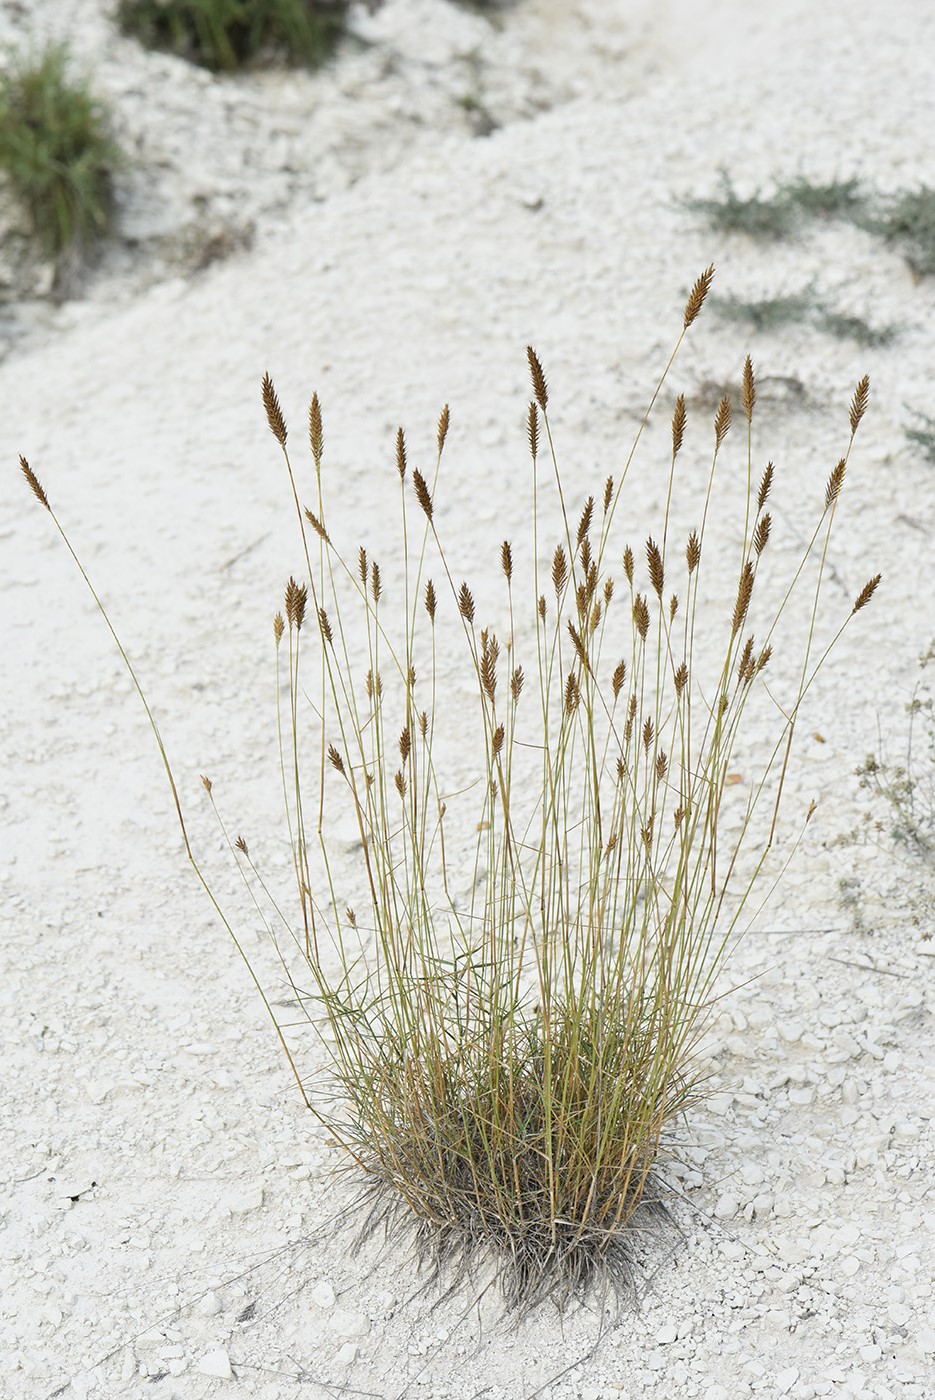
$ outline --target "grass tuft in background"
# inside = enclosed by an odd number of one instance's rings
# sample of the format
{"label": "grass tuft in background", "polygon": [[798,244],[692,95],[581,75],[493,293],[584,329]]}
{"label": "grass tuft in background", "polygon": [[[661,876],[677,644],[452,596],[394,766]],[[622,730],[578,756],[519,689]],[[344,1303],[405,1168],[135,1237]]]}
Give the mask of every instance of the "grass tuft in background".
{"label": "grass tuft in background", "polygon": [[211,70],[234,71],[261,57],[265,52],[279,53],[292,63],[317,66],[329,58],[346,30],[349,0],[119,0],[117,19],[124,32],[150,47],[164,48]]}

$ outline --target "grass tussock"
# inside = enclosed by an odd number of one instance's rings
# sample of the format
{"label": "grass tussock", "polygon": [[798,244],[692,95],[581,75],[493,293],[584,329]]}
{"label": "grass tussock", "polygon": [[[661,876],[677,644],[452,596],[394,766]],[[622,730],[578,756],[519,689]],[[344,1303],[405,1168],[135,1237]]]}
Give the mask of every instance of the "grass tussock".
{"label": "grass tussock", "polygon": [[909,410],[914,420],[913,424],[905,429],[905,436],[907,441],[919,449],[928,462],[935,464],[935,417],[913,410]]}
{"label": "grass tussock", "polygon": [[265,54],[280,55],[291,63],[317,66],[330,57],[346,29],[350,0],[119,0],[117,19],[124,32],[150,47],[165,49],[213,71],[234,71],[257,60]]}
{"label": "grass tussock", "polygon": [[875,327],[861,317],[840,312],[828,306],[811,286],[800,291],[770,298],[748,300],[732,297],[718,298],[714,303],[719,315],[727,321],[745,324],[759,332],[772,331],[794,323],[807,325],[837,339],[847,339],[867,348],[878,348],[892,343],[897,333],[894,326]]}
{"label": "grass tussock", "polygon": [[[261,393],[297,520],[301,569],[289,579],[272,628],[277,662],[282,793],[295,877],[292,921],[239,836],[229,843],[277,948],[293,1005],[321,1034],[331,1067],[328,1093],[304,1085],[286,1028],[269,1009],[307,1105],[324,1121],[389,1217],[410,1219],[435,1260],[494,1252],[508,1301],[518,1306],[623,1276],[637,1211],[652,1197],[653,1170],[666,1133],[705,1092],[698,1052],[724,965],[783,833],[780,812],[801,706],[842,629],[872,601],[880,576],[870,577],[838,619],[822,619],[822,579],[854,437],[868,403],[868,381],[862,380],[842,421],[843,453],[813,503],[813,528],[798,562],[773,566],[771,501],[782,476],[753,449],[758,385],[748,357],[736,400],[724,396],[710,422],[691,424],[683,395],[672,408],[663,505],[651,531],[629,539],[634,499],[627,483],[644,427],[620,470],[571,500],[553,433],[552,388],[537,353],[529,347],[525,444],[529,539],[474,545],[467,577],[460,551],[467,521],[445,508],[450,411],[442,409],[431,449],[413,453],[401,428],[386,466],[399,495],[399,522],[386,568],[365,540],[339,541],[330,506],[342,482],[328,471],[322,407],[314,394],[297,447],[269,375]],[[689,293],[676,346],[650,398],[645,427],[712,284],[709,267]],[[741,786],[734,767],[753,716],[772,733]],[[348,818],[359,836],[358,864],[336,856],[328,833]],[[740,488],[726,532],[716,486],[722,472]],[[466,784],[445,769],[458,753],[479,776]],[[53,512],[35,472],[21,464],[38,504]],[[707,482],[691,506],[681,495],[687,475]],[[175,781],[153,725],[177,804]]]}
{"label": "grass tussock", "polygon": [[12,195],[28,214],[35,234],[49,257],[57,259],[75,247],[87,246],[110,230],[113,214],[113,176],[121,161],[119,150],[109,134],[107,113],[86,83],[69,74],[70,61],[66,46],[51,44],[35,57],[9,54],[0,77],[0,171]]}
{"label": "grass tussock", "polygon": [[935,665],[935,641],[918,661],[923,677],[905,708],[910,720],[905,760],[901,762],[892,761],[882,743],[877,754],[868,754],[862,765],[856,770],[861,786],[889,808],[888,833],[896,843],[916,855],[930,860],[935,854],[935,700],[930,683],[929,668]]}

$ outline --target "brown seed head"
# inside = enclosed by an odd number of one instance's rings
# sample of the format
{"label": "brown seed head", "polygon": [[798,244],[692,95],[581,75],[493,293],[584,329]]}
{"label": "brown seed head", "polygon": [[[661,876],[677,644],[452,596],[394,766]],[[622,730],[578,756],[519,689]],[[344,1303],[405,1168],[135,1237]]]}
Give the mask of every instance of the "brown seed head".
{"label": "brown seed head", "polygon": [[825,501],[825,509],[826,511],[838,500],[846,472],[846,459],[840,459],[832,471],[826,484]]}
{"label": "brown seed head", "polygon": [[466,582],[462,582],[458,596],[458,600],[459,612],[468,624],[473,624],[474,618],[474,602],[472,594]]}
{"label": "brown seed head", "polygon": [[567,623],[568,632],[578,660],[582,667],[586,672],[590,670],[590,665],[585,645],[579,633],[570,620]]}
{"label": "brown seed head", "polygon": [[353,928],[357,929],[357,920],[356,915],[353,909],[348,906],[345,911],[345,917],[348,924]]}
{"label": "brown seed head", "polygon": [[557,595],[561,594],[567,581],[568,575],[567,559],[563,548],[560,543],[556,547],[553,557],[551,575],[553,587]]}
{"label": "brown seed head", "polygon": [[592,562],[590,540],[586,536],[580,544],[580,559],[586,577],[590,571]]}
{"label": "brown seed head", "polygon": [[238,835],[235,841],[235,846],[243,855],[249,859],[249,852],[247,844],[243,836],[242,835]]}
{"label": "brown seed head", "polygon": [[866,410],[869,399],[869,376],[865,375],[860,381],[856,387],[850,408],[850,424],[852,436],[855,432]]}
{"label": "brown seed head", "polygon": [[540,595],[537,605],[537,610],[540,618],[544,621],[546,617],[547,607],[545,597],[544,595]]}
{"label": "brown seed head", "polygon": [[382,594],[382,584],[380,568],[375,560],[371,566],[371,591],[374,603],[378,603]]}
{"label": "brown seed head", "polygon": [[569,716],[577,709],[580,702],[580,691],[577,680],[573,671],[569,671],[566,681],[564,695],[564,703],[565,711]]}
{"label": "brown seed head", "polygon": [[424,740],[427,736],[428,724],[428,717],[427,712],[423,710],[419,717],[419,727],[421,736]]}
{"label": "brown seed head", "polygon": [[413,486],[418,503],[429,521],[433,519],[433,503],[428,486],[421,472],[417,468],[413,474]]}
{"label": "brown seed head", "polygon": [[774,472],[773,462],[769,462],[764,470],[758,493],[757,506],[757,512],[761,511],[769,495],[771,489]]}
{"label": "brown seed head", "polygon": [[589,623],[589,629],[592,635],[596,632],[600,624],[602,613],[602,606],[599,599],[593,606]]}
{"label": "brown seed head", "polygon": [[756,388],[753,367],[751,358],[748,354],[745,360],[742,378],[742,405],[749,425],[752,420],[753,412],[756,396]]}
{"label": "brown seed head", "polygon": [[281,612],[277,612],[273,624],[274,635],[276,647],[280,645],[285,629],[285,623]]}
{"label": "brown seed head", "polygon": [[683,661],[677,669],[674,675],[674,683],[676,694],[679,698],[688,681],[688,671],[686,663]]}
{"label": "brown seed head", "polygon": [[405,799],[406,787],[406,782],[404,774],[401,770],[397,770],[394,776],[394,784],[401,799]]}
{"label": "brown seed head", "polygon": [[342,775],[346,777],[346,772],[343,759],[340,753],[334,745],[330,744],[328,750],[328,759],[335,770]]}
{"label": "brown seed head", "polygon": [[684,308],[683,323],[686,331],[693,321],[697,318],[714,278],[714,264],[708,266],[695,282]]}
{"label": "brown seed head", "polygon": [[499,644],[494,636],[483,643],[480,669],[481,681],[484,692],[491,704],[494,704],[497,681],[496,672],[497,663],[499,656]]}
{"label": "brown seed head", "polygon": [[686,548],[686,558],[688,572],[690,576],[698,566],[700,561],[701,547],[700,540],[696,531],[693,530],[689,537]]}
{"label": "brown seed head", "polygon": [[24,456],[20,454],[19,461],[21,470],[35,497],[46,510],[51,510],[46,494],[40,482]]}
{"label": "brown seed head", "polygon": [[285,448],[287,439],[287,430],[279,402],[270,375],[265,373],[262,384],[262,397],[269,427],[281,447]]}
{"label": "brown seed head", "polygon": [[317,393],[313,393],[309,407],[308,420],[310,444],[316,468],[320,467],[321,460],[323,453],[323,433],[321,411]]}
{"label": "brown seed head", "polygon": [[326,543],[330,543],[328,533],[322,522],[318,518],[310,509],[305,508],[304,514],[309,523],[310,523],[318,536]]}
{"label": "brown seed head", "polygon": [[425,592],[425,607],[432,623],[434,623],[437,604],[437,597],[433,582],[430,578],[427,582]]}
{"label": "brown seed head", "polygon": [[532,457],[535,462],[537,456],[539,437],[539,427],[537,407],[534,402],[530,402],[528,410],[527,423],[527,436]]}
{"label": "brown seed head", "polygon": [[641,838],[648,853],[651,852],[653,841],[653,834],[655,819],[655,813],[651,813],[645,825],[641,826]]}
{"label": "brown seed head", "polygon": [[753,653],[754,639],[751,634],[747,639],[738,661],[737,672],[738,682],[743,683],[752,680],[754,673]]}
{"label": "brown seed head", "polygon": [[364,547],[360,545],[358,557],[358,571],[362,584],[366,587],[368,576],[368,560],[366,551]]}
{"label": "brown seed head", "polygon": [[756,555],[759,556],[763,551],[769,539],[771,530],[771,516],[769,512],[765,512],[760,518],[757,523],[754,534],[754,547]]}
{"label": "brown seed head", "polygon": [[732,622],[732,637],[737,635],[744,623],[748,611],[754,583],[755,574],[752,562],[748,560],[744,566],[739,581]]}
{"label": "brown seed head", "polygon": [[512,576],[513,564],[511,547],[509,541],[503,541],[501,548],[501,567],[508,584],[511,582]]}
{"label": "brown seed head", "polygon": [[654,725],[651,717],[647,717],[642,728],[642,739],[644,750],[647,754],[652,744],[654,733]]}
{"label": "brown seed head", "polygon": [[648,634],[650,622],[650,616],[647,602],[643,595],[637,593],[633,607],[633,616],[636,627],[641,640],[645,641]]}
{"label": "brown seed head", "polygon": [[770,660],[772,653],[772,648],[770,644],[766,644],[763,648],[756,662],[755,673],[757,675],[763,670]]}
{"label": "brown seed head", "polygon": [[632,587],[633,582],[634,560],[633,554],[629,544],[625,548],[623,556],[623,568],[629,585]]}
{"label": "brown seed head", "polygon": [[514,702],[518,701],[520,695],[524,684],[524,673],[522,667],[518,666],[513,671],[510,684],[512,698]]}
{"label": "brown seed head", "polygon": [[326,643],[333,646],[333,640],[332,631],[326,611],[320,607],[319,610],[319,622],[322,635]]}
{"label": "brown seed head", "polygon": [[657,596],[661,598],[664,586],[664,567],[661,552],[651,535],[646,542],[646,553],[651,585]]}
{"label": "brown seed head", "polygon": [[858,595],[852,610],[852,614],[859,611],[869,603],[877,589],[883,575],[877,574],[866,583]]}
{"label": "brown seed head", "polygon": [[664,751],[660,751],[657,755],[655,762],[655,773],[657,781],[662,781],[666,774],[668,763],[667,755]]}
{"label": "brown seed head", "polygon": [[205,791],[210,794],[212,790],[213,785],[209,777],[204,774],[200,775],[200,780]]}
{"label": "brown seed head", "polygon": [[505,735],[505,729],[502,723],[497,726],[492,737],[492,756],[495,760],[499,755],[503,746]]}
{"label": "brown seed head", "polygon": [[400,734],[398,742],[399,749],[403,766],[407,761],[411,751],[411,733],[408,725],[403,728]]}
{"label": "brown seed head", "polygon": [[439,457],[443,450],[449,427],[450,417],[449,406],[445,404],[440,414],[437,426],[437,450]]}
{"label": "brown seed head", "polygon": [[715,434],[715,448],[719,449],[730,427],[731,421],[731,407],[729,399],[726,395],[721,399],[715,418],[714,428]]}
{"label": "brown seed head", "polygon": [[579,547],[588,534],[591,526],[593,516],[594,504],[594,500],[593,496],[589,496],[583,508],[577,529],[576,541]]}
{"label": "brown seed head", "polygon": [[547,412],[548,396],[548,391],[546,379],[539,358],[531,346],[527,346],[527,355],[530,371],[534,395],[536,401],[543,414]]}
{"label": "brown seed head", "polygon": [[678,610],[679,602],[678,595],[674,593],[670,596],[669,607],[670,622],[673,621]]}
{"label": "brown seed head", "polygon": [[407,467],[407,460],[404,433],[402,428],[398,426],[396,436],[396,465],[401,481],[405,479]]}
{"label": "brown seed head", "polygon": [[605,482],[603,498],[603,505],[602,507],[604,515],[608,511],[613,497],[614,479],[612,475],[609,475]]}
{"label": "brown seed head", "polygon": [[672,452],[673,458],[678,454],[683,444],[687,415],[685,398],[684,394],[680,394],[677,399],[673,413],[672,424]]}
{"label": "brown seed head", "polygon": [[604,585],[603,592],[605,608],[609,605],[612,599],[615,585],[612,577],[606,577]]}
{"label": "brown seed head", "polygon": [[619,697],[619,695],[626,681],[627,668],[625,660],[621,659],[615,668],[612,679],[612,687],[615,702]]}

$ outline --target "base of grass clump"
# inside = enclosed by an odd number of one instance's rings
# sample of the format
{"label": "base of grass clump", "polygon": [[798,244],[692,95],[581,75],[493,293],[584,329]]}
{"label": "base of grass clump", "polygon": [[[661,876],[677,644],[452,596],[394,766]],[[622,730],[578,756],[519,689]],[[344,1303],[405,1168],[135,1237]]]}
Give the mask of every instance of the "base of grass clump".
{"label": "base of grass clump", "polygon": [[231,71],[250,63],[266,52],[280,51],[290,62],[315,66],[329,59],[346,29],[349,0],[121,0],[116,15],[123,31],[150,47],[165,49],[209,69]]}

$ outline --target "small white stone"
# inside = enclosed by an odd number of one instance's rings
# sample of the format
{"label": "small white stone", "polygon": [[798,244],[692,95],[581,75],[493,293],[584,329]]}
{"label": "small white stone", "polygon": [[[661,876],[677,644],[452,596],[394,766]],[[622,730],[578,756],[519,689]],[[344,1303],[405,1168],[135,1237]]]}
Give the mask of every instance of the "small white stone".
{"label": "small white stone", "polygon": [[912,1319],[912,1310],[903,1303],[896,1302],[890,1304],[887,1310],[890,1321],[897,1326],[904,1326]]}
{"label": "small white stone", "polygon": [[714,1209],[714,1215],[718,1218],[726,1219],[735,1216],[739,1208],[739,1204],[737,1200],[733,1195],[725,1194],[718,1199]]}
{"label": "small white stone", "polygon": [[920,1329],[916,1335],[915,1339],[918,1349],[924,1353],[929,1354],[935,1352],[935,1328],[925,1327]]}
{"label": "small white stone", "polygon": [[335,1290],[329,1281],[325,1280],[316,1285],[311,1291],[311,1299],[316,1306],[324,1310],[328,1310],[334,1307],[336,1300]]}
{"label": "small white stone", "polygon": [[859,1352],[862,1359],[867,1362],[874,1362],[880,1359],[882,1355],[882,1350],[878,1345],[868,1344],[860,1347]]}
{"label": "small white stone", "polygon": [[861,1261],[852,1255],[845,1258],[841,1261],[840,1268],[841,1272],[847,1277],[853,1277],[859,1272],[861,1265]]}
{"label": "small white stone", "polygon": [[810,1087],[807,1086],[803,1087],[790,1089],[788,1095],[790,1103],[799,1106],[806,1106],[812,1103],[814,1096],[814,1090]]}
{"label": "small white stone", "polygon": [[336,1356],[336,1363],[341,1366],[350,1366],[356,1359],[358,1355],[358,1348],[356,1344],[352,1342],[346,1342],[340,1348]]}
{"label": "small white stone", "polygon": [[258,1185],[232,1198],[227,1207],[231,1213],[238,1215],[245,1214],[262,1207],[264,1199],[264,1190],[262,1185]]}
{"label": "small white stone", "polygon": [[728,1113],[733,1101],[733,1094],[724,1092],[711,1095],[706,1102],[709,1111],[719,1116],[722,1116]]}
{"label": "small white stone", "polygon": [[371,1325],[369,1320],[364,1313],[352,1309],[338,1308],[333,1312],[330,1320],[333,1328],[340,1335],[348,1338],[365,1336],[369,1333]]}
{"label": "small white stone", "polygon": [[678,1336],[677,1329],[673,1324],[664,1324],[656,1334],[656,1341],[661,1345],[668,1345],[676,1341]]}
{"label": "small white stone", "polygon": [[233,1374],[228,1353],[223,1349],[217,1349],[205,1354],[198,1362],[198,1371],[205,1375],[221,1379],[233,1379]]}
{"label": "small white stone", "polygon": [[218,1295],[212,1291],[205,1294],[197,1305],[197,1311],[202,1315],[208,1317],[215,1316],[222,1311],[222,1305]]}
{"label": "small white stone", "polygon": [[799,1378],[799,1371],[797,1367],[790,1367],[776,1374],[776,1384],[778,1392],[783,1395],[789,1392]]}

